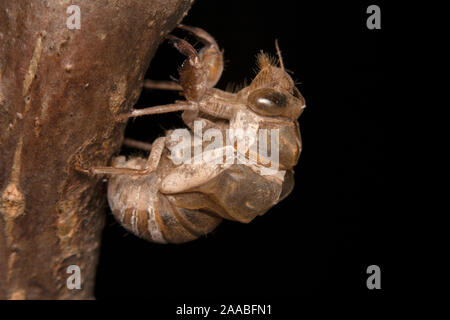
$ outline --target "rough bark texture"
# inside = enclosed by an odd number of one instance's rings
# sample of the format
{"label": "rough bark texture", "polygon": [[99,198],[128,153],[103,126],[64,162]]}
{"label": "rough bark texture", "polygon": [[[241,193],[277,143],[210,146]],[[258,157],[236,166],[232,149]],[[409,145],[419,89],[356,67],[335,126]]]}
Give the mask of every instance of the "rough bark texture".
{"label": "rough bark texture", "polygon": [[[107,165],[113,154],[119,150],[126,122],[117,122],[114,115],[129,111],[140,94],[144,75],[151,58],[162,40],[185,16],[191,4],[191,0],[116,0],[56,1],[0,0],[0,250],[0,299],[79,299],[92,298],[105,205],[104,185],[99,178],[90,178],[73,170],[77,158],[84,167]],[[69,290],[66,285],[68,265],[77,265],[81,268],[82,290]],[[69,30],[65,22],[70,15],[65,11],[73,3],[81,8],[81,30]]]}

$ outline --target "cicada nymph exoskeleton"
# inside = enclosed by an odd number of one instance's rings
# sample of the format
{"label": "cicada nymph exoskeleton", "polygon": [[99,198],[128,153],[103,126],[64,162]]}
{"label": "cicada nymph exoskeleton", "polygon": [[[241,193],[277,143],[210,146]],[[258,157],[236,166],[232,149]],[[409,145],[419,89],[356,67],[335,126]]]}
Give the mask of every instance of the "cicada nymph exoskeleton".
{"label": "cicada nymph exoskeleton", "polygon": [[[268,167],[264,157],[247,148],[243,152],[236,149],[236,144],[226,144],[208,151],[220,158],[231,151],[248,162],[205,161],[176,163],[174,159],[174,142],[169,137],[172,131],[164,137],[157,138],[151,146],[148,159],[133,157],[127,160],[124,156],[115,157],[111,167],[94,167],[84,171],[94,174],[105,174],[110,176],[108,186],[108,201],[114,216],[127,230],[144,239],[159,243],[181,243],[193,240],[212,231],[224,219],[246,223],[263,214],[292,191],[294,183],[293,168],[297,163],[301,149],[301,139],[297,120],[305,106],[304,100],[291,78],[285,70],[277,44],[278,62],[262,53],[258,55],[258,72],[250,85],[236,92],[228,92],[214,88],[223,70],[223,55],[213,37],[202,29],[180,25],[181,29],[191,33],[203,43],[204,47],[198,52],[185,40],[172,36],[167,37],[174,47],[187,57],[180,70],[179,82],[158,82],[148,80],[144,85],[149,88],[179,90],[186,99],[172,104],[132,110],[125,118],[154,114],[183,111],[182,118],[191,132],[193,145],[198,134],[195,130],[196,122],[201,124],[201,134],[212,127],[222,133],[229,129],[278,130],[277,171],[272,174],[261,174]],[[133,146],[145,149],[146,144],[130,141]],[[212,141],[201,141],[201,147],[208,149]]]}

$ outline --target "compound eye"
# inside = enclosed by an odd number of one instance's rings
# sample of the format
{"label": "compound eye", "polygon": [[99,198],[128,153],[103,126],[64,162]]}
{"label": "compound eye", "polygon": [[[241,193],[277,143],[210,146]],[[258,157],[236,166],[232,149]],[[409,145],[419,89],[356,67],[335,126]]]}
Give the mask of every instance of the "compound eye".
{"label": "compound eye", "polygon": [[284,93],[268,88],[265,88],[256,90],[249,95],[248,100],[249,107],[254,111],[258,113],[263,115],[274,116],[278,116],[283,114],[284,110],[287,106],[288,102],[288,97]]}

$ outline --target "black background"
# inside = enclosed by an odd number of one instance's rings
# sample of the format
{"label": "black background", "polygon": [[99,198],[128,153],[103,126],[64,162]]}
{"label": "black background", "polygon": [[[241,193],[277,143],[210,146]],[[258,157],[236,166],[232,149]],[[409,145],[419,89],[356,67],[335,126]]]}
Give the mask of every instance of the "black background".
{"label": "black background", "polygon": [[[96,298],[101,299],[120,297],[141,297],[147,299],[176,296],[182,301],[201,299],[251,298],[260,303],[269,302],[278,297],[337,296],[347,295],[370,296],[389,292],[389,268],[385,254],[386,235],[385,227],[387,212],[383,191],[385,178],[383,168],[384,121],[381,106],[383,102],[384,42],[387,27],[382,4],[362,1],[271,1],[269,5],[259,1],[215,1],[197,0],[183,23],[203,28],[213,35],[225,53],[226,67],[218,87],[224,89],[229,82],[242,83],[244,79],[251,80],[254,75],[255,55],[261,50],[275,55],[274,39],[278,39],[286,68],[293,72],[293,77],[306,100],[307,107],[299,120],[303,143],[303,151],[295,170],[296,186],[291,195],[268,212],[247,225],[226,221],[207,237],[182,245],[161,245],[149,243],[128,233],[108,214],[97,275]],[[179,113],[138,118],[130,122],[125,136],[150,142],[167,130],[183,126]],[[177,69],[185,58],[165,42],[157,52],[150,66],[147,77],[152,79],[169,80],[169,76],[177,77]],[[144,90],[136,107],[170,103],[180,97],[173,93]],[[382,272],[382,288],[380,292],[369,291],[366,286],[366,268],[372,264],[380,265]],[[366,28],[367,8],[371,3],[380,5],[382,12],[382,30],[370,30]],[[123,154],[134,154],[138,151],[124,149]],[[173,33],[182,37],[187,35],[178,30]]]}

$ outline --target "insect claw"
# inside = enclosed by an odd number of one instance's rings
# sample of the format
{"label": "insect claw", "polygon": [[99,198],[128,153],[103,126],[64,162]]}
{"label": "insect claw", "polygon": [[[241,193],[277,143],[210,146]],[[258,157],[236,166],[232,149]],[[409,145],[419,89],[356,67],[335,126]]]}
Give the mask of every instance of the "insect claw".
{"label": "insect claw", "polygon": [[126,113],[117,115],[116,118],[117,121],[121,121],[126,120],[131,117],[132,117],[132,113],[130,112],[131,113]]}
{"label": "insect claw", "polygon": [[168,40],[170,44],[171,42],[171,44],[174,43],[179,42],[183,39],[181,39],[175,36],[171,35],[166,35],[164,38]]}
{"label": "insect claw", "polygon": [[77,163],[75,165],[75,170],[81,172],[85,174],[91,175],[92,173],[90,169],[85,169],[82,167]]}

